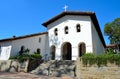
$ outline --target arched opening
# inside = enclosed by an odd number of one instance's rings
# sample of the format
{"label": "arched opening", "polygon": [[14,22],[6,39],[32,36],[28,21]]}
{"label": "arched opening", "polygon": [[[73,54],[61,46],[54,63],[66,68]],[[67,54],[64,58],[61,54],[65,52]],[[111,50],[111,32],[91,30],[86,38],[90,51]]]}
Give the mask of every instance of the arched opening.
{"label": "arched opening", "polygon": [[59,35],[58,34],[58,29],[56,27],[54,31],[55,36]]}
{"label": "arched opening", "polygon": [[64,32],[65,30],[65,34],[68,34],[68,26],[66,26]]}
{"label": "arched opening", "polygon": [[41,54],[41,49],[39,48],[37,48],[37,54]]}
{"label": "arched opening", "polygon": [[55,60],[55,54],[56,48],[53,44],[53,46],[51,46],[50,51],[51,59],[54,60]]}
{"label": "arched opening", "polygon": [[77,24],[76,27],[77,32],[80,32],[81,30],[80,24]]}
{"label": "arched opening", "polygon": [[65,60],[71,60],[72,58],[72,45],[68,42],[64,43],[62,46],[62,50],[61,55],[62,53],[62,59]]}
{"label": "arched opening", "polygon": [[79,57],[80,57],[86,53],[86,47],[85,43],[80,43],[78,47],[79,55],[78,53]]}

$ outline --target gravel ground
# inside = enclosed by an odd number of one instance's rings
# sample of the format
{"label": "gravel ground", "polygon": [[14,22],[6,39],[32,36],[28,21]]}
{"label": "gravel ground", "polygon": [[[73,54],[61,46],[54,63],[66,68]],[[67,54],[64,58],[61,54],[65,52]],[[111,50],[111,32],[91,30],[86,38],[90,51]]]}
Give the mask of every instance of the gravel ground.
{"label": "gravel ground", "polygon": [[76,79],[78,78],[66,77],[57,77],[45,76],[41,76],[28,73],[21,72],[19,73],[10,73],[4,72],[0,72],[0,79]]}

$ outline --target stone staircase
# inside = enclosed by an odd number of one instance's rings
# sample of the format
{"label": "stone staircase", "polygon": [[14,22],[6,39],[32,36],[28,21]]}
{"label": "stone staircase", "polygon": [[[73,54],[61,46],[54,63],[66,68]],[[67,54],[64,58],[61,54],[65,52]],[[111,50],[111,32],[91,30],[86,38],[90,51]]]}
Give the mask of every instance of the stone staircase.
{"label": "stone staircase", "polygon": [[70,60],[49,60],[51,61],[44,62],[38,66],[35,70],[34,70],[29,73],[40,75],[54,76],[58,77],[65,76],[75,77],[76,76],[75,72],[76,74],[76,61]]}

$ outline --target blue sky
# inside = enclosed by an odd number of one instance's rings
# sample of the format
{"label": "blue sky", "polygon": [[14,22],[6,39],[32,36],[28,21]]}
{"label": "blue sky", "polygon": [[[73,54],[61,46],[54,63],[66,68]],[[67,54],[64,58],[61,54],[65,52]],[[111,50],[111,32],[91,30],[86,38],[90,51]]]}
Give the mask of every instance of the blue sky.
{"label": "blue sky", "polygon": [[[78,11],[88,11],[95,12],[102,32],[103,33],[105,23],[113,21],[116,18],[120,17],[120,0],[0,0],[0,39],[9,38],[13,36],[13,35],[20,36],[37,33],[41,32],[45,32],[46,30],[47,29],[43,26],[41,24],[46,21],[60,13],[64,11],[63,8],[65,4],[66,6],[67,4],[68,8],[67,10]],[[109,42],[106,36],[103,35],[105,40],[106,44],[109,44]]]}

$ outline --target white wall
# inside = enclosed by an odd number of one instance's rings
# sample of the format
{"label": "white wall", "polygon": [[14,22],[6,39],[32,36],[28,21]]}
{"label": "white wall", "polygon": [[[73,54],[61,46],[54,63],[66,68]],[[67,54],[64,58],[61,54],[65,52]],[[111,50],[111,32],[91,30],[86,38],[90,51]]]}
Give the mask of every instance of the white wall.
{"label": "white wall", "polygon": [[[30,54],[34,53],[37,49],[38,48],[40,48],[41,52],[42,57],[43,56],[47,53],[49,52],[48,45],[49,47],[48,43],[49,45],[48,40],[48,35],[47,34],[43,34],[43,35],[34,36],[21,39],[14,40],[10,41],[8,41],[0,43],[2,49],[4,46],[5,48],[9,46],[13,47],[12,48],[10,52],[11,52],[10,55],[10,56],[14,56],[18,54],[19,54],[19,52],[21,48],[21,46],[25,46],[25,48],[29,48],[30,50]],[[41,38],[41,42],[39,42],[39,38]],[[2,57],[1,61],[3,59]]]}
{"label": "white wall", "polygon": [[92,27],[92,36],[93,48],[93,53],[100,54],[105,52],[105,49],[102,43],[102,40],[101,42],[99,35],[98,37],[98,32],[97,32],[93,23],[91,23]]}
{"label": "white wall", "polygon": [[[63,43],[67,42],[71,43],[72,47],[72,60],[76,60],[76,59],[78,56],[78,44],[82,42],[84,42],[86,45],[86,52],[93,52],[92,47],[92,37],[91,32],[92,34],[91,29],[91,20],[89,16],[77,16],[67,15],[52,23],[47,26],[48,28],[49,36],[49,40],[50,44],[49,47],[52,47],[50,46],[55,45],[56,47],[56,56],[60,56],[61,54],[61,48]],[[76,29],[76,25],[79,24],[81,25],[81,32],[77,32]],[[64,33],[64,27],[67,26],[68,26],[69,30],[69,33],[67,34]],[[54,29],[57,28],[58,30],[58,36],[55,36],[54,33]]]}
{"label": "white wall", "polygon": [[[38,48],[40,48],[41,52],[41,53],[43,56],[45,52],[46,54],[46,49],[45,48],[47,47],[45,46],[46,44],[45,45],[46,41],[47,38],[45,33],[44,35],[42,35],[31,37],[26,38],[22,39],[14,40],[12,43],[12,48],[11,55],[13,56],[19,53],[19,52],[21,48],[21,46],[25,46],[25,48],[29,48],[30,50],[30,54],[34,53],[37,49]],[[41,38],[41,42],[39,42],[39,38]]]}

